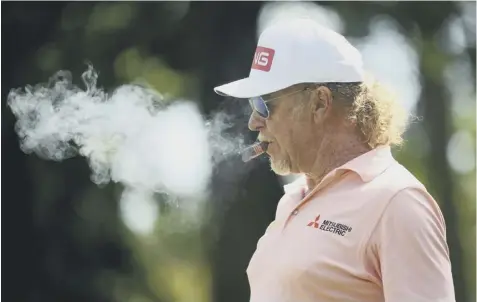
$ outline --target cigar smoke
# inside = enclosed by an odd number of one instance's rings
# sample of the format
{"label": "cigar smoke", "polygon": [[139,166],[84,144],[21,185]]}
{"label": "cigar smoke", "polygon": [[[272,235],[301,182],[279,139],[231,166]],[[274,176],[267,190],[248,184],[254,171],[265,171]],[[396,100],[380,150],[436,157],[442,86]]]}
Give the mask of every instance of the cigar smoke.
{"label": "cigar smoke", "polygon": [[111,181],[123,184],[127,189],[123,197],[133,199],[136,192],[143,197],[158,192],[188,198],[206,195],[212,171],[214,165],[233,155],[238,155],[239,150],[243,148],[243,138],[239,136],[228,136],[223,133],[233,122],[227,114],[219,113],[206,122],[194,102],[184,100],[168,101],[161,95],[152,89],[136,85],[122,85],[109,94],[97,86],[98,75],[91,65],[81,76],[87,89],[83,89],[73,84],[71,73],[63,70],[54,75],[47,84],[27,87],[10,91],[7,103],[18,120],[15,126],[20,142],[20,148],[27,154],[34,153],[46,160],[61,161],[79,155],[87,158],[91,171],[91,180],[98,185],[105,185]]}

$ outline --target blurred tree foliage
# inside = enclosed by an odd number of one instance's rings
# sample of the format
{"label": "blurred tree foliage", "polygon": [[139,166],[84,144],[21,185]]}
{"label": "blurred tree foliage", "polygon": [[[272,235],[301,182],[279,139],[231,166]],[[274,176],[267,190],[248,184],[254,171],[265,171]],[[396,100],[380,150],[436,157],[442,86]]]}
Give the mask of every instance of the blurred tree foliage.
{"label": "blurred tree foliage", "polygon": [[[78,158],[59,163],[47,162],[21,152],[14,129],[14,117],[5,105],[9,89],[43,81],[60,69],[67,69],[79,76],[85,69],[85,60],[89,60],[100,73],[100,84],[109,89],[141,78],[161,92],[198,101],[206,116],[218,110],[242,110],[242,105],[232,101],[224,108],[223,98],[214,94],[212,87],[247,75],[256,43],[257,18],[263,3],[252,2],[6,2],[2,4],[2,92],[3,228],[4,281],[3,295],[7,301],[248,301],[249,291],[245,270],[258,239],[274,216],[276,204],[283,193],[280,182],[264,162],[233,176],[229,173],[238,159],[233,159],[220,165],[214,175],[212,200],[206,201],[206,223],[190,224],[180,210],[172,208],[158,220],[154,236],[146,238],[131,233],[120,220],[118,198],[121,188],[112,184],[99,189],[89,181],[89,170],[85,161]],[[462,60],[471,66],[471,83],[475,83],[475,29],[475,13],[474,2],[340,2],[319,3],[335,10],[345,22],[345,34],[358,38],[368,34],[370,21],[374,16],[387,15],[399,22],[401,32],[411,41],[419,56],[421,94],[417,113],[424,119],[409,130],[409,144],[395,153],[398,159],[423,181],[441,205],[446,221],[455,281],[457,301],[475,301],[475,169],[460,174],[450,168],[447,157],[448,142],[457,131],[470,133],[475,147],[475,104],[464,114],[456,114],[444,74],[450,65]],[[437,42],[437,34],[450,18],[457,18],[465,23],[465,36],[471,42],[462,53],[452,53]],[[246,132],[246,117],[237,121],[234,131]],[[428,145],[423,157],[415,154],[423,143]],[[472,93],[475,99],[475,84]]]}

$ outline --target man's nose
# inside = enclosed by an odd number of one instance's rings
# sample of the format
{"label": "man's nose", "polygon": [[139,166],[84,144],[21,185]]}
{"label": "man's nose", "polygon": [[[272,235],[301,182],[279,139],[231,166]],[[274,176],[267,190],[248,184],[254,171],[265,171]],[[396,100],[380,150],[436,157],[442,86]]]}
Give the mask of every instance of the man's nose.
{"label": "man's nose", "polygon": [[254,110],[251,115],[248,124],[248,126],[251,131],[261,131],[259,130],[265,127],[265,119],[262,117]]}

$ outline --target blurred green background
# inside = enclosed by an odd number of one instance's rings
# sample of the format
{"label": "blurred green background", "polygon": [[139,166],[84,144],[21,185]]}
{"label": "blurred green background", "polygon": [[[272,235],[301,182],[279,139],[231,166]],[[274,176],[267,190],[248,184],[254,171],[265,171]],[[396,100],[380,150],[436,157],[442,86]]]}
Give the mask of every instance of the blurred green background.
{"label": "blurred green background", "polygon": [[[9,89],[46,81],[52,74],[61,69],[71,70],[77,80],[85,68],[86,59],[100,72],[99,83],[107,90],[142,78],[161,93],[196,101],[206,117],[220,109],[232,112],[243,105],[214,95],[213,87],[248,75],[259,32],[270,18],[290,14],[311,13],[321,22],[346,35],[363,53],[368,68],[380,79],[392,87],[411,111],[420,118],[407,130],[405,147],[394,151],[395,156],[425,184],[439,203],[446,220],[457,301],[475,301],[476,236],[475,227],[476,200],[475,191],[476,101],[475,86],[476,2],[335,2],[107,2],[2,2],[2,208],[3,298],[7,301],[97,301],[170,302],[248,301],[249,289],[245,271],[258,239],[273,219],[276,205],[283,192],[282,185],[291,179],[277,177],[269,169],[266,161],[258,161],[254,166],[235,171],[238,159],[231,159],[216,167],[212,183],[212,195],[205,201],[194,201],[198,209],[187,211],[163,196],[157,196],[155,206],[144,209],[125,208],[118,202],[122,187],[116,183],[99,188],[91,182],[89,169],[85,158],[74,158],[61,163],[44,161],[35,156],[22,153],[14,129],[14,116],[5,104]],[[155,211],[150,232],[143,233],[134,225],[146,211]],[[235,133],[246,133],[246,116],[237,116]]]}

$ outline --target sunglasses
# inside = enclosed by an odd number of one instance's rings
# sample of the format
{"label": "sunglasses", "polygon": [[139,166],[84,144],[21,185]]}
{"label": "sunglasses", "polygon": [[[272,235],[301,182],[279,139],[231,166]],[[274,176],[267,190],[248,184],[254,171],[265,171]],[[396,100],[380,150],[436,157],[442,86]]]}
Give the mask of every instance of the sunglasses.
{"label": "sunglasses", "polygon": [[270,111],[267,105],[268,102],[282,98],[296,94],[311,89],[311,87],[307,87],[300,90],[292,92],[288,94],[273,98],[265,100],[262,96],[254,97],[250,98],[249,101],[250,105],[254,111],[255,111],[263,118],[268,119],[270,115]]}

